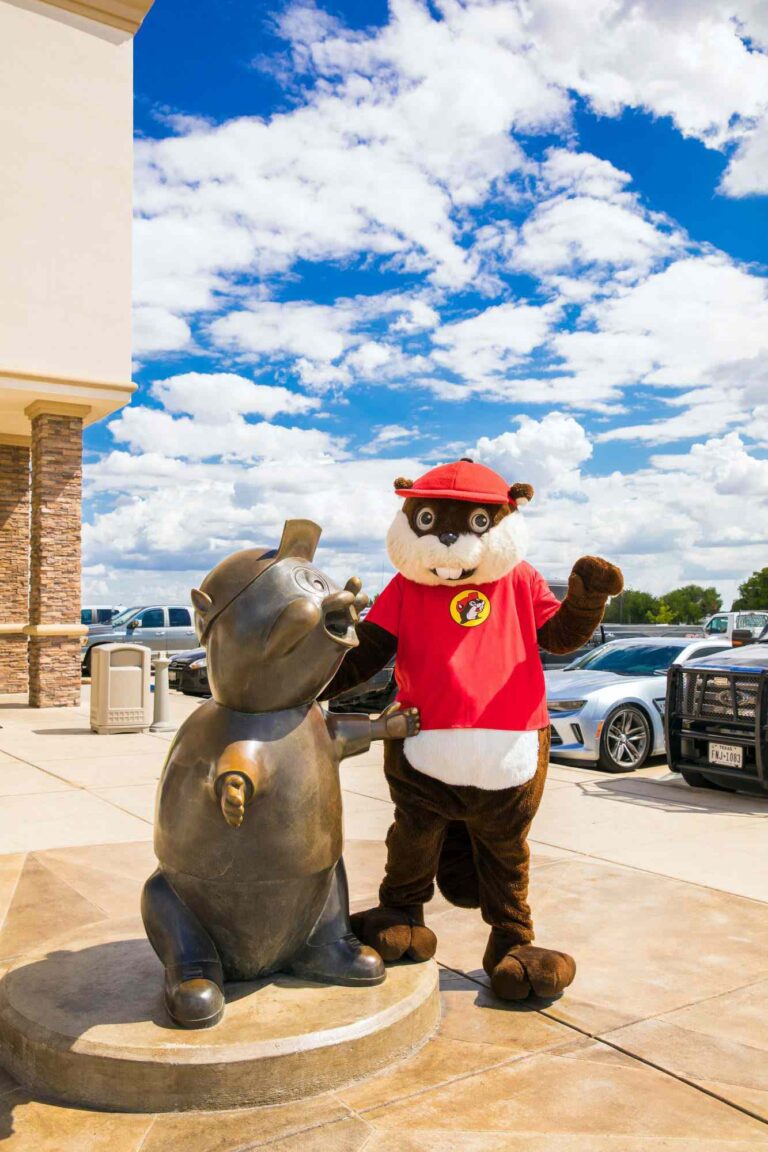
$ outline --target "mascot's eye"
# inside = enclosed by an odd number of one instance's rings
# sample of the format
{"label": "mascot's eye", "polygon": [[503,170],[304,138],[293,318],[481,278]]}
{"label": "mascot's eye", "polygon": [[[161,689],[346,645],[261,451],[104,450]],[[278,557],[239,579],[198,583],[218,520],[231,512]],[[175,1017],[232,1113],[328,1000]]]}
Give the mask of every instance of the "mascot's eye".
{"label": "mascot's eye", "polygon": [[469,516],[469,526],[472,531],[479,534],[484,532],[490,527],[490,516],[484,509],[477,509]]}
{"label": "mascot's eye", "polygon": [[299,568],[294,573],[294,578],[299,587],[306,591],[316,594],[325,595],[331,590],[325,578],[320,573],[315,570],[304,568]]}
{"label": "mascot's eye", "polygon": [[427,531],[435,525],[435,513],[431,508],[425,507],[420,510],[416,517],[416,527],[423,531]]}

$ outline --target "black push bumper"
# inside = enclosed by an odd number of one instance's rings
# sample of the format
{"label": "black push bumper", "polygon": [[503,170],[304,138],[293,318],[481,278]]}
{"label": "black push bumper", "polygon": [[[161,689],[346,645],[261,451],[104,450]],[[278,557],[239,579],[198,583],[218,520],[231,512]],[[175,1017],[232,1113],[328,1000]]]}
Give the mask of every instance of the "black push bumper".
{"label": "black push bumper", "polygon": [[[768,669],[699,668],[682,665],[672,667],[669,672],[665,713],[666,741],[669,765],[676,772],[689,769],[720,780],[732,787],[743,785],[768,791]],[[726,745],[743,749],[743,767],[733,767],[710,761],[710,744]]]}

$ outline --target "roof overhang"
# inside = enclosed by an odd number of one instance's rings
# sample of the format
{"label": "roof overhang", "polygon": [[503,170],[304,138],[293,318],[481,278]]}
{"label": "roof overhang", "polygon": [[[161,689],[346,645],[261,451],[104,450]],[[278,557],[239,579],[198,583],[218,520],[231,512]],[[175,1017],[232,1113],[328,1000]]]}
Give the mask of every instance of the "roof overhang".
{"label": "roof overhang", "polygon": [[40,376],[0,369],[0,436],[27,439],[31,434],[31,415],[54,404],[61,413],[66,408],[83,417],[85,426],[94,423],[117,411],[128,403],[137,386],[131,382],[104,382]]}
{"label": "roof overhang", "polygon": [[139,29],[154,0],[89,0],[42,0],[46,4],[75,14],[105,25],[116,28],[134,35]]}

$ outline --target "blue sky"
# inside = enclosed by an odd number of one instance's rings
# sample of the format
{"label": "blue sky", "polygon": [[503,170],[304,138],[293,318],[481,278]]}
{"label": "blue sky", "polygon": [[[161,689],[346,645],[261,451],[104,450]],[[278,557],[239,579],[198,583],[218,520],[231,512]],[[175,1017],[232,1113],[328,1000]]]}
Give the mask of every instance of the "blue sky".
{"label": "blue sky", "polygon": [[137,397],[120,417],[87,433],[86,594],[132,599],[178,595],[223,555],[241,545],[272,542],[287,515],[312,515],[324,528],[323,562],[338,577],[358,570],[374,591],[389,574],[382,541],[393,512],[392,478],[465,453],[537,488],[531,511],[531,560],[548,575],[563,575],[582,552],[599,552],[621,563],[630,585],[659,592],[689,581],[716,583],[728,600],[740,580],[768,562],[764,515],[768,494],[768,305],[766,299],[768,156],[768,14],[759,2],[649,0],[625,8],[560,0],[474,2],[256,5],[227,0],[192,18],[179,0],[157,0],[135,42],[136,210],[135,341]]}

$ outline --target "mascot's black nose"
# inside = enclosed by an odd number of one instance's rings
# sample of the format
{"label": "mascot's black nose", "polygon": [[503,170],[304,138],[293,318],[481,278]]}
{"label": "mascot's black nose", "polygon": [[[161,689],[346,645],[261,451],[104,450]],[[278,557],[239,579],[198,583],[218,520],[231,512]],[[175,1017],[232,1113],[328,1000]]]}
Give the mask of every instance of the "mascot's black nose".
{"label": "mascot's black nose", "polygon": [[458,534],[451,532],[445,532],[440,534],[438,538],[440,542],[446,546],[451,546],[458,538]]}

